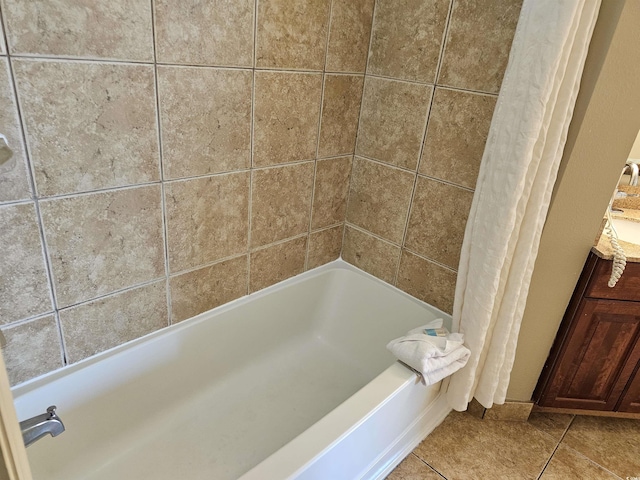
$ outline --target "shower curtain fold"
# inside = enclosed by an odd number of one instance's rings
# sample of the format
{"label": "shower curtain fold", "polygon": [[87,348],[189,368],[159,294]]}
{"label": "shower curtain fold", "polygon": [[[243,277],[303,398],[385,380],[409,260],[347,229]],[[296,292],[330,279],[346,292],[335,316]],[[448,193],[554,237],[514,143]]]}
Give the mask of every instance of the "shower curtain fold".
{"label": "shower curtain fold", "polygon": [[541,235],[566,138],[590,41],[601,0],[525,0],[523,6],[484,153],[461,253],[453,312],[454,328],[463,333],[472,353],[468,364],[452,376],[448,385],[447,398],[451,407],[462,412],[474,396],[486,408],[504,402],[515,355],[517,340]]}

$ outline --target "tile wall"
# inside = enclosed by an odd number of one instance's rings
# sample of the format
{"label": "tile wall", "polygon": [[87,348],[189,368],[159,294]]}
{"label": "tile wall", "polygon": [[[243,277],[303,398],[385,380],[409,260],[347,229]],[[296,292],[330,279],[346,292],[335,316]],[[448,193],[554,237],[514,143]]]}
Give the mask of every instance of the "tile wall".
{"label": "tile wall", "polygon": [[342,255],[345,260],[421,299],[447,312],[452,311],[457,269],[464,232],[483,151],[523,0],[377,0],[375,8],[346,217],[346,225]]}
{"label": "tile wall", "polygon": [[482,153],[522,0],[236,0],[232,1],[120,0],[87,3],[81,0],[0,0],[3,34],[0,45],[0,132],[6,134],[16,154],[14,167],[0,169],[0,328],[9,341],[4,354],[13,385],[182,320],[342,256],[345,260],[446,311],[451,311],[460,247]]}
{"label": "tile wall", "polygon": [[[15,151],[15,165],[0,171],[0,328],[9,342],[3,353],[14,385],[194,315],[337,258],[340,254],[375,0],[212,0],[205,2],[174,0],[115,0],[91,3],[81,0],[1,0],[3,36],[0,43],[0,126]],[[367,174],[387,166],[359,158],[358,184],[380,188]],[[428,86],[407,92],[423,103],[431,94]],[[367,84],[367,92],[383,89],[386,84]],[[350,227],[349,238],[364,234]],[[405,189],[414,181],[400,177]]]}

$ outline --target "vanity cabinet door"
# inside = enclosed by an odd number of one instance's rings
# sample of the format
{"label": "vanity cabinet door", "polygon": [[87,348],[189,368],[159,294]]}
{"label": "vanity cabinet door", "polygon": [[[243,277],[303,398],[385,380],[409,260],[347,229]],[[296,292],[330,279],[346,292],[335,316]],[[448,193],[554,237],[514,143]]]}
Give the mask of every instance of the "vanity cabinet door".
{"label": "vanity cabinet door", "polygon": [[636,302],[604,300],[583,298],[571,322],[571,326],[549,382],[538,403],[542,406],[562,408],[613,411],[618,404],[637,365],[633,360],[640,351],[636,346],[640,337],[640,303]]}
{"label": "vanity cabinet door", "polygon": [[[640,359],[636,365],[635,371],[630,381],[629,382],[618,407],[616,411],[632,413],[640,413]],[[637,352],[635,356],[640,357],[640,341],[636,345]]]}

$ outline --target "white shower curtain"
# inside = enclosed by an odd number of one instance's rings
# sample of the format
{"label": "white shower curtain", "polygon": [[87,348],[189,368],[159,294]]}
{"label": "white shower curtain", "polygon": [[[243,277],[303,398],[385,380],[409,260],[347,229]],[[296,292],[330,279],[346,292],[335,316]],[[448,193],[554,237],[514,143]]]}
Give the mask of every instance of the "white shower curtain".
{"label": "white shower curtain", "polygon": [[601,0],[524,0],[505,75],[487,141],[461,253],[454,305],[454,327],[463,333],[472,354],[466,366],[451,377],[447,391],[448,402],[455,410],[466,410],[468,402],[474,397],[485,407],[504,403],[535,259],[577,94],[587,52]]}

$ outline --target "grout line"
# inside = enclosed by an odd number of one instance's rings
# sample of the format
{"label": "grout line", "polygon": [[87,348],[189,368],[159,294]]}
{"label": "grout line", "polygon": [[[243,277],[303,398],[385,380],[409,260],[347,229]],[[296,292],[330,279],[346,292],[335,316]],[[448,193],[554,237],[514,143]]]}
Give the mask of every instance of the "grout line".
{"label": "grout line", "polygon": [[308,237],[308,233],[303,232],[294,236],[288,237],[268,244],[257,246],[251,249],[251,253],[255,253],[266,249],[272,247],[276,246],[295,240],[306,237]]}
{"label": "grout line", "polygon": [[243,252],[219,258],[212,261],[197,265],[197,266],[174,272],[169,275],[170,278],[174,278],[191,273],[223,263],[229,261],[233,260],[238,259],[247,255],[247,252]]}
{"label": "grout line", "polygon": [[345,222],[346,226],[347,226],[362,233],[373,237],[383,242],[398,248],[402,248],[399,244],[384,238],[377,234],[371,232],[362,227],[352,223],[347,220]]}
{"label": "grout line", "polygon": [[440,78],[442,64],[446,53],[446,46],[449,39],[450,29],[449,29],[453,12],[454,4],[456,0],[450,0],[450,3],[447,15],[447,18],[443,35],[442,42],[439,59],[434,80],[434,85],[439,85],[439,76]]}
{"label": "grout line", "polygon": [[247,256],[246,295],[251,294],[251,254],[252,232],[253,191],[254,171],[255,135],[255,104],[256,78],[257,50],[258,37],[257,33],[258,25],[258,0],[254,0],[254,17],[252,65],[252,81],[251,104],[250,144],[249,179],[248,204],[248,221],[247,244],[246,254]]}
{"label": "grout line", "polygon": [[101,188],[93,190],[60,194],[57,195],[43,196],[36,197],[37,200],[43,202],[49,202],[54,200],[67,199],[92,195],[97,194],[129,190],[157,185],[161,185],[162,179],[154,181],[136,184],[119,186]]}
{"label": "grout line", "polygon": [[317,168],[322,125],[322,121],[326,79],[326,66],[328,55],[330,34],[331,30],[333,9],[333,0],[329,4],[327,30],[323,66],[323,70],[321,82],[321,89],[319,110],[318,117],[318,125],[316,133],[316,144],[311,193],[311,199],[309,207],[309,217],[307,233],[308,237],[306,247],[304,266],[304,271],[308,271],[308,263],[311,245],[311,240],[310,235],[312,228],[313,214],[317,176]]}
{"label": "grout line", "polygon": [[170,286],[169,269],[168,227],[165,188],[165,175],[164,156],[162,136],[162,121],[160,113],[160,100],[157,59],[157,48],[155,6],[154,0],[150,0],[153,51],[154,69],[154,89],[156,116],[156,129],[158,145],[158,155],[160,179],[160,193],[161,197],[160,199],[162,222],[162,226],[165,279],[165,291],[167,314],[167,327],[173,323],[172,316],[172,303]]}
{"label": "grout line", "polygon": [[411,249],[406,247],[402,247],[403,250],[409,253],[422,259],[423,260],[433,264],[449,271],[452,273],[457,274],[457,270],[451,267],[420,253],[418,253]]}
{"label": "grout line", "polygon": [[313,234],[319,233],[328,230],[342,226],[343,226],[344,222],[345,221],[341,221],[330,225],[321,227],[311,231],[310,233]]}
{"label": "grout line", "polygon": [[410,454],[411,455],[415,456],[418,460],[426,466],[432,471],[442,478],[442,479],[447,480],[447,478],[434,467],[425,461],[420,457],[412,451]]}
{"label": "grout line", "polygon": [[547,460],[545,464],[540,472],[536,478],[538,480],[541,478],[549,464],[550,463],[561,444],[575,418],[575,415],[571,420],[558,441],[553,451]]}
{"label": "grout line", "polygon": [[54,316],[56,313],[55,309],[47,312],[38,314],[15,321],[8,323],[0,325],[0,330],[5,330],[10,329],[21,326],[25,324],[39,320],[49,316]]}
{"label": "grout line", "polygon": [[67,347],[64,332],[64,328],[60,319],[60,312],[56,311],[54,314],[56,323],[58,327],[58,333],[60,342],[62,362],[63,366],[66,366],[70,364],[69,359],[68,361]]}
{"label": "grout line", "polygon": [[[31,192],[41,244],[41,253],[45,266],[51,306],[54,311],[54,318],[58,335],[60,340],[60,347],[63,366],[68,364],[68,357],[64,340],[58,312],[58,305],[56,288],[53,275],[53,267],[49,253],[49,249],[45,233],[42,214],[37,193],[37,188],[35,180],[35,172],[33,163],[31,159],[31,150],[26,133],[25,120],[22,111],[23,111],[18,92],[18,89],[12,62],[12,57],[9,52],[7,33],[8,29],[4,28],[4,39],[7,52],[7,63],[9,75],[11,83],[10,87],[14,96],[16,104],[16,112],[20,129],[20,135],[23,142],[25,158],[27,163],[27,167],[26,171]],[[4,17],[0,11],[0,17],[4,24]]]}
{"label": "grout line", "polygon": [[[411,215],[413,211],[416,192],[419,175],[420,166],[422,162],[427,136],[429,122],[434,102],[437,87],[433,86],[429,103],[426,113],[422,139],[419,151],[417,164],[414,172],[415,176],[411,193],[401,244],[401,252],[398,259],[394,276],[393,285],[397,285],[402,257],[402,249],[405,245],[409,227]],[[444,54],[444,48],[446,44],[445,40],[448,33],[454,0],[451,0],[443,33],[443,40],[440,51],[436,68],[435,78],[438,78],[442,66]]]}

